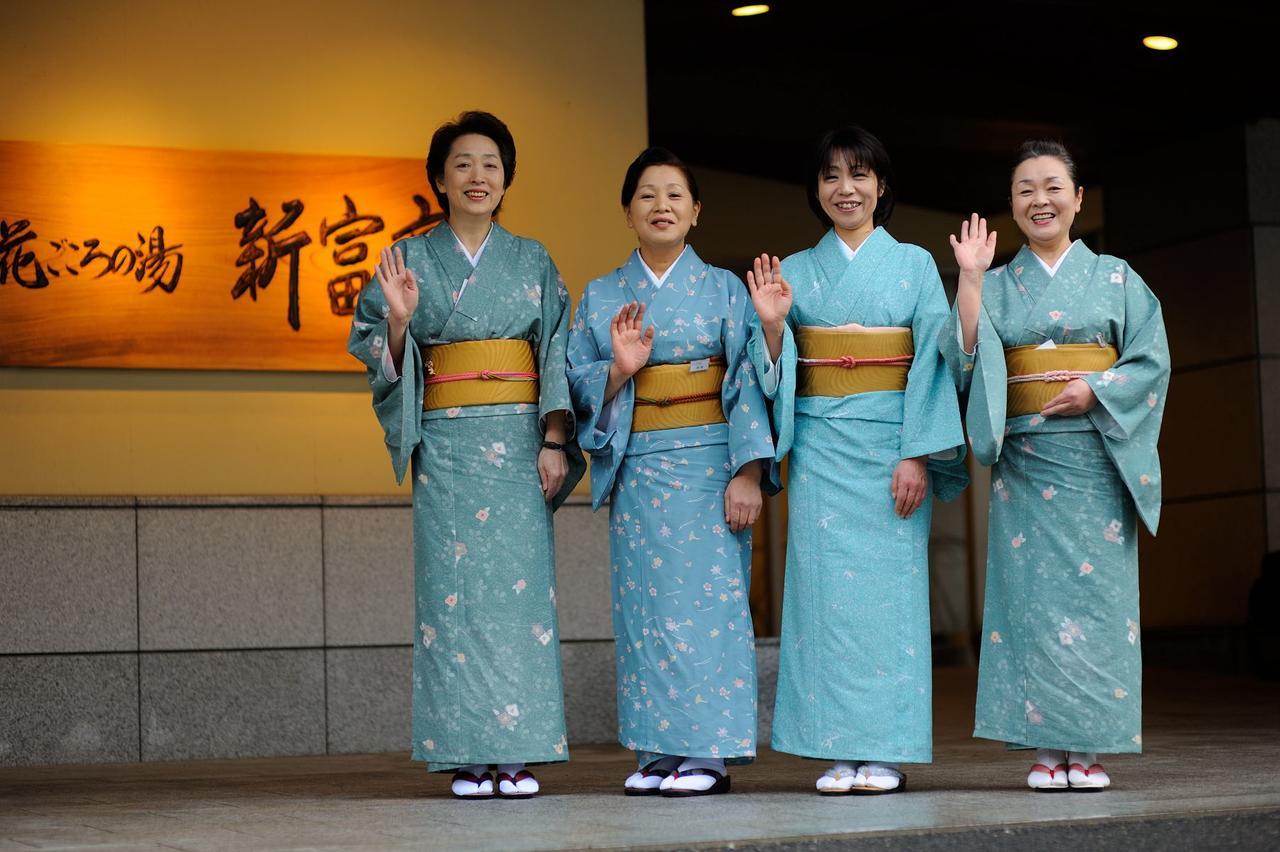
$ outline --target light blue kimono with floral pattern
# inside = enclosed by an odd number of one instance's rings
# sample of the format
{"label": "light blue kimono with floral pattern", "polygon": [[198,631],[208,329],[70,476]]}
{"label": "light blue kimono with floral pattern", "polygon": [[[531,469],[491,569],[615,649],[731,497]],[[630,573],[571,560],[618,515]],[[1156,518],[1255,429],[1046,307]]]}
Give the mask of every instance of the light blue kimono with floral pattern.
{"label": "light blue kimono with floral pattern", "polygon": [[[564,357],[569,318],[569,295],[543,245],[511,234],[495,223],[474,269],[446,222],[427,233],[396,243],[420,287],[419,303],[410,324],[400,376],[389,378],[384,366],[388,307],[376,278],[362,290],[352,325],[348,350],[366,365],[374,403],[398,481],[412,464],[416,614],[412,701],[413,756],[437,772],[475,763],[536,763],[568,760],[556,610],[552,512],[572,490],[585,468],[577,445],[569,446],[570,472],[552,503],[544,502],[537,465],[547,414],[565,410],[571,436],[573,428]],[[423,351],[429,344],[501,338],[528,340],[533,347],[540,376],[538,404],[479,405],[423,412]]]}
{"label": "light blue kimono with floral pattern", "polygon": [[[975,735],[1021,746],[1113,753],[1141,751],[1141,681],[1136,514],[1154,535],[1161,506],[1161,480],[1157,444],[1171,365],[1159,301],[1126,262],[1074,243],[1052,277],[1025,245],[1009,264],[985,273],[975,353],[965,354],[955,311],[938,342],[959,388],[968,394],[966,421],[976,460],[992,466],[986,587]],[[1116,347],[1120,358],[1111,369],[1086,376],[1099,404],[1082,416],[1007,416],[1006,348],[1047,343],[1062,344],[1105,343]]]}
{"label": "light blue kimono with floral pattern", "polygon": [[[897,242],[885,229],[876,227],[849,261],[833,229],[814,247],[783,260],[781,272],[794,290],[773,392],[773,418],[778,437],[778,459],[789,452],[787,554],[773,748],[808,757],[838,760],[928,762],[932,756],[931,663],[928,558],[932,497],[950,501],[968,484],[957,396],[934,342],[947,317],[948,305],[934,261],[923,248]],[[867,392],[844,397],[796,396],[797,352],[793,330],[802,326],[834,327],[852,323],[868,327],[904,327],[912,330],[915,352],[904,391]],[[896,516],[890,482],[900,459],[927,456],[929,491],[921,507],[905,520]],[[748,350],[758,373],[770,369],[764,338],[755,327]]]}
{"label": "light blue kimono with floral pattern", "polygon": [[[756,756],[756,662],[750,602],[751,532],[731,533],[724,516],[724,490],[739,468],[756,459],[766,459],[766,490],[774,490],[773,447],[765,401],[745,351],[748,318],[754,312],[744,285],[734,274],[707,264],[688,246],[657,290],[634,252],[624,266],[588,284],[573,323],[568,350],[570,386],[577,412],[579,442],[590,454],[593,507],[610,498],[611,566],[620,743],[637,752],[641,764],[664,755],[697,756],[745,763]],[[645,324],[656,328],[649,365],[686,363],[721,355],[727,364],[721,397],[727,423],[632,433],[634,381],[629,381],[608,404],[603,400],[612,358],[610,322],[622,305],[635,301],[646,305]]]}

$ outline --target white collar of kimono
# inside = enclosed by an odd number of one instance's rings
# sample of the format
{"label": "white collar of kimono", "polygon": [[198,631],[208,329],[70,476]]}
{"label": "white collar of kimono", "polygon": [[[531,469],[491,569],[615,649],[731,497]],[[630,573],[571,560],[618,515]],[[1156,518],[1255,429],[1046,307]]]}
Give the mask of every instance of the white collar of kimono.
{"label": "white collar of kimono", "polygon": [[1063,252],[1052,265],[1045,262],[1038,254],[1032,253],[1040,263],[1048,275],[1052,278],[1056,273],[1071,250],[1080,240],[1075,240]]}
{"label": "white collar of kimono", "polygon": [[656,289],[660,289],[689,248],[687,243],[680,255],[670,265],[661,277],[660,277],[648,266],[638,248],[636,251],[636,256],[650,281]]}
{"label": "white collar of kimono", "polygon": [[838,237],[837,244],[841,251],[847,261],[851,261],[866,243],[867,237],[860,243],[857,249],[851,248],[843,239]]}
{"label": "white collar of kimono", "polygon": [[455,240],[473,268],[478,265],[478,262],[490,239],[493,233],[493,226],[492,222],[484,240],[474,254],[471,253],[455,232],[452,232]]}

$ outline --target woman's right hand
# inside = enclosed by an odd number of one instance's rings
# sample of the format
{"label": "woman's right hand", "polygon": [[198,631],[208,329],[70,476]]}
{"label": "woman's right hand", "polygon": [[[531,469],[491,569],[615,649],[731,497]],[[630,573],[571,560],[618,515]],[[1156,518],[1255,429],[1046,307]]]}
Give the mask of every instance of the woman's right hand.
{"label": "woman's right hand", "polygon": [[414,273],[406,268],[401,251],[397,246],[382,249],[380,261],[375,270],[376,275],[389,309],[388,321],[391,326],[403,328],[407,326],[416,308],[420,294]]}
{"label": "woman's right hand", "polygon": [[652,325],[644,330],[643,325],[645,306],[635,301],[623,306],[611,321],[610,334],[614,366],[625,381],[645,366],[650,357],[655,331]]}
{"label": "woman's right hand", "polygon": [[997,235],[995,231],[988,233],[986,220],[974,213],[968,221],[962,222],[959,240],[953,233],[949,238],[961,273],[981,273],[989,269],[994,258]]}
{"label": "woman's right hand", "polygon": [[752,270],[747,271],[747,285],[753,305],[763,327],[767,330],[779,330],[791,307],[793,299],[792,289],[782,276],[780,261],[776,256],[771,259],[766,253],[754,260]]}

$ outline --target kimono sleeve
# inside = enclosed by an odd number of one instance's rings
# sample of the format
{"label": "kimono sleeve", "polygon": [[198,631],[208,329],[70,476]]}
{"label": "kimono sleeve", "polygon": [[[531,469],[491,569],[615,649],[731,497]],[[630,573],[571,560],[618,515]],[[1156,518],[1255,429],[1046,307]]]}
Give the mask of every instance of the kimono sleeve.
{"label": "kimono sleeve", "polygon": [[[798,355],[789,315],[783,329],[782,349],[778,361],[778,375],[770,387],[761,386],[761,394],[771,403],[770,413],[775,439],[775,459],[780,462],[789,450],[794,440],[794,413],[797,359]],[[746,346],[747,357],[757,378],[764,375],[770,368],[770,359],[761,324],[755,310],[748,312],[748,326]]]}
{"label": "kimono sleeve", "polygon": [[918,297],[912,319],[912,338],[924,343],[916,352],[909,370],[904,398],[900,458],[930,457],[927,462],[936,495],[944,501],[950,501],[968,485],[968,476],[964,461],[964,437],[961,425],[956,389],[942,356],[933,344],[948,319],[948,306],[936,265],[930,256],[925,255],[916,276]]}
{"label": "kimono sleeve", "polygon": [[[985,465],[993,465],[999,458],[1003,443],[1007,404],[1007,368],[1002,345],[984,302],[979,308],[977,338],[973,353],[964,353],[957,307],[953,307],[938,336],[938,346],[953,383],[962,395],[968,393],[964,406],[964,420],[975,459]],[[987,286],[996,286],[995,277],[990,275]]]}
{"label": "kimono sleeve", "polygon": [[768,494],[777,494],[781,489],[781,479],[769,419],[766,398],[747,348],[751,335],[751,320],[757,319],[745,286],[736,276],[725,272],[729,297],[729,315],[724,326],[723,342],[726,371],[721,394],[722,407],[729,426],[729,448],[731,473],[735,476],[743,465],[760,458],[766,463],[761,477],[761,488]]}
{"label": "kimono sleeve", "polygon": [[604,400],[612,359],[611,353],[602,353],[587,320],[595,309],[592,288],[589,284],[579,305],[568,338],[568,385],[576,415],[577,442],[592,458],[591,472],[593,507],[598,509],[611,490],[613,477],[625,454],[629,438],[634,402],[634,381],[628,381],[610,401]]}
{"label": "kimono sleeve", "polygon": [[552,499],[552,508],[558,508],[573,490],[586,470],[586,464],[576,438],[575,416],[571,400],[566,368],[566,347],[569,335],[570,299],[567,289],[549,255],[545,260],[541,288],[541,321],[538,345],[539,371],[539,410],[540,424],[545,432],[547,415],[556,411],[564,411],[566,434],[565,450],[569,468],[561,489]]}
{"label": "kimono sleeve", "polygon": [[1125,285],[1125,309],[1119,359],[1110,369],[1084,377],[1099,401],[1088,416],[1102,436],[1107,450],[1149,531],[1154,535],[1158,527],[1161,505],[1161,471],[1157,448],[1170,374],[1170,354],[1159,301],[1137,274],[1126,268]]}
{"label": "kimono sleeve", "polygon": [[[348,341],[348,351],[365,365],[375,413],[384,432],[384,440],[390,455],[397,483],[403,481],[420,438],[423,392],[422,355],[412,331],[412,320],[406,338],[404,358],[396,380],[388,378],[383,368],[384,353],[388,343],[388,306],[381,285],[375,275],[362,290],[358,299]],[[410,263],[411,244],[406,241],[397,244],[405,254],[406,264]]]}

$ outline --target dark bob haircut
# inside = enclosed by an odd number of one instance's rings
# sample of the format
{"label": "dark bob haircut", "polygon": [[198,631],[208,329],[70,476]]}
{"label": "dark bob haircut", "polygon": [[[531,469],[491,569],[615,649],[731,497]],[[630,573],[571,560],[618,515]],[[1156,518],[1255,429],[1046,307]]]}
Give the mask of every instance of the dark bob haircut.
{"label": "dark bob haircut", "polygon": [[1014,160],[1010,173],[1010,179],[1011,185],[1018,166],[1025,161],[1043,156],[1047,156],[1056,158],[1063,162],[1073,187],[1079,187],[1080,183],[1078,179],[1077,168],[1073,157],[1062,142],[1053,140],[1031,139],[1023,142],[1016,151]]}
{"label": "dark bob haircut", "polygon": [[681,171],[687,182],[692,200],[696,203],[700,202],[698,185],[690,168],[678,157],[668,149],[660,147],[650,147],[642,152],[628,167],[621,190],[621,204],[623,208],[628,208],[635,195],[642,174],[648,167],[665,165],[673,167]]}
{"label": "dark bob haircut", "polygon": [[821,177],[838,158],[842,158],[852,167],[860,167],[874,173],[883,191],[877,202],[873,215],[873,225],[880,226],[889,220],[894,208],[894,175],[887,150],[877,137],[856,125],[849,124],[829,131],[819,139],[813,150],[806,181],[807,200],[812,211],[826,227],[832,227],[833,222],[823,209],[818,196]]}
{"label": "dark bob haircut", "polygon": [[[479,111],[467,111],[458,116],[455,121],[444,124],[434,132],[425,165],[430,186],[442,210],[447,216],[450,210],[447,195],[438,188],[437,183],[442,180],[447,158],[454,142],[463,135],[476,134],[489,138],[497,146],[503,169],[504,190],[510,186],[514,179],[516,163],[516,152],[514,140],[506,124],[490,113]],[[501,201],[494,213],[501,209]]]}

